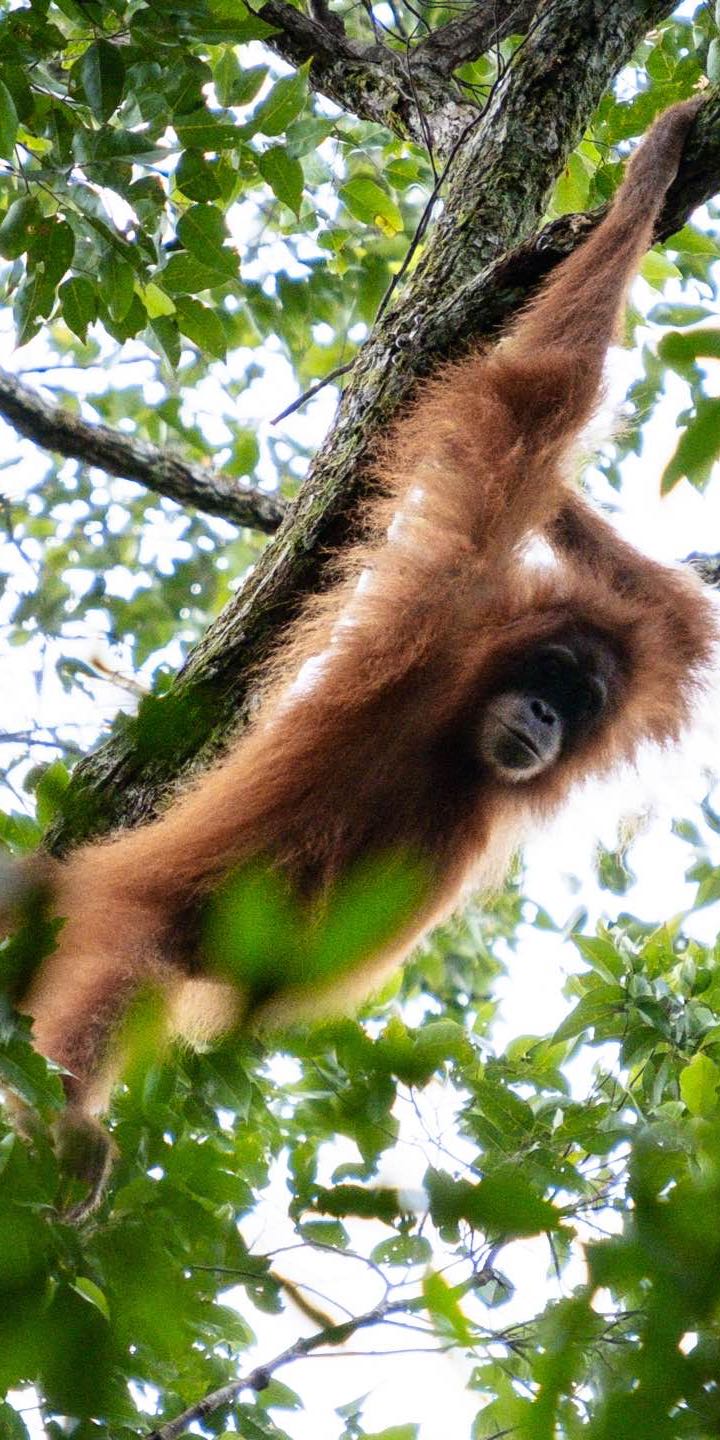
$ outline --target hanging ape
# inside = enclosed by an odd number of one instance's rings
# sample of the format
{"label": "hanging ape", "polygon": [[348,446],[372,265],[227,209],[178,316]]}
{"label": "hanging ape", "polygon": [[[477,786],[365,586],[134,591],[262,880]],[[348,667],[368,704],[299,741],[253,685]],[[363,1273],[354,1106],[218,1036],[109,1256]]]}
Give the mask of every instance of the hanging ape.
{"label": "hanging ape", "polygon": [[[692,575],[651,562],[622,541],[575,488],[570,470],[575,441],[597,407],[606,352],[615,334],[627,285],[648,244],[699,105],[693,100],[665,112],[640,146],[609,214],[588,240],[565,262],[497,345],[446,367],[424,390],[385,444],[366,542],[349,553],[330,593],[308,605],[270,669],[259,714],[225,757],[151,823],[51,862],[52,908],[66,919],[56,952],[43,963],[21,1003],[33,1016],[38,1048],[66,1068],[70,1117],[79,1125],[105,1104],[113,1073],[113,1034],[135,991],[149,980],[165,986],[176,1029],[198,1044],[227,1029],[242,1008],[242,997],[208,974],[196,918],[206,898],[234,868],[258,860],[278,870],[309,913],[317,913],[331,889],[366,858],[408,855],[425,866],[424,894],[391,939],[338,985],[272,984],[249,998],[253,1021],[268,1027],[327,1009],[376,987],[426,929],[450,911],[466,885],[494,879],[528,825],[554,813],[576,781],[632,758],[641,741],[673,742],[686,720],[716,633],[711,603]],[[534,564],[529,540],[545,539],[552,558]]]}

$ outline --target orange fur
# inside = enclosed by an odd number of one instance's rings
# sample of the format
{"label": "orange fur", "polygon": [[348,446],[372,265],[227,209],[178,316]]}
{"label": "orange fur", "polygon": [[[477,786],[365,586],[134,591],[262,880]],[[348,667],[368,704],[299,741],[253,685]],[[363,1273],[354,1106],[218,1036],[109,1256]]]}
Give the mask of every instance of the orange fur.
{"label": "orange fur", "polygon": [[[430,383],[388,440],[378,472],[378,497],[370,508],[367,540],[348,555],[329,594],[308,606],[269,671],[265,697],[256,720],[225,757],[150,825],[78,850],[56,869],[54,906],[67,920],[56,952],[44,963],[26,998],[40,1049],[73,1071],[68,1091],[77,1107],[102,1106],[110,1079],[109,1036],[138,984],[153,977],[171,990],[176,1027],[202,1040],[228,1025],[235,1003],[221,982],[197,977],[198,959],[187,951],[183,919],[233,867],[258,856],[281,868],[303,897],[316,898],[363,857],[399,851],[425,857],[430,877],[428,894],[390,944],[364,962],[356,987],[371,989],[429,925],[448,912],[469,880],[493,874],[528,823],[555,810],[576,780],[632,757],[641,741],[672,742],[687,719],[698,677],[709,658],[716,630],[710,604],[694,577],[656,564],[621,541],[572,486],[567,470],[574,443],[597,406],[605,356],[615,331],[628,282],[647,244],[698,106],[694,101],[665,112],[639,150],[611,211],[589,240],[562,266],[497,347],[452,364]],[[479,712],[499,663],[570,624],[585,626],[607,639],[621,660],[622,690],[606,722],[540,778],[515,787],[469,770],[457,741],[461,725]],[[330,999],[287,990],[269,998],[259,1019],[282,1022]],[[552,545],[556,564],[540,568],[522,562],[523,545],[538,534]]]}

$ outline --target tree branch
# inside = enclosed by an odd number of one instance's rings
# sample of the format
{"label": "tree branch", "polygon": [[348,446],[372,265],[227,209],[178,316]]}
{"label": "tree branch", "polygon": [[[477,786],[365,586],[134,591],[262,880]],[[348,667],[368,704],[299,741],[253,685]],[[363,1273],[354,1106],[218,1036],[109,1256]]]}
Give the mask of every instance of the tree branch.
{"label": "tree branch", "polygon": [[276,30],[265,42],[290,64],[299,65],[311,61],[309,76],[312,87],[336,102],[342,109],[390,129],[395,134],[425,147],[429,137],[433,147],[441,156],[450,149],[466,124],[478,113],[476,106],[466,101],[458,87],[449,82],[442,70],[428,63],[416,67],[410,55],[379,43],[366,44],[326,26],[290,5],[286,0],[268,0],[255,12]]}
{"label": "tree branch", "polygon": [[411,63],[414,68],[424,64],[430,65],[437,75],[448,77],[461,65],[476,59],[511,34],[524,34],[538,7],[538,0],[507,0],[501,5],[495,0],[479,0],[466,14],[435,29],[412,50]]}
{"label": "tree branch", "polygon": [[711,588],[720,589],[720,555],[697,552],[693,552],[685,557],[684,563],[692,567],[704,582]]}
{"label": "tree branch", "polygon": [[237,482],[203,465],[191,464],[172,451],[157,447],[101,424],[91,424],[58,405],[50,402],[15,377],[0,369],[0,413],[16,431],[42,447],[99,468],[110,474],[141,483],[153,492],[240,525],[271,533],[277,529],[285,513],[284,501],[253,487],[243,487]]}
{"label": "tree branch", "polygon": [[[549,274],[592,232],[605,216],[607,206],[589,213],[564,215],[485,268],[453,292],[416,326],[413,340],[420,357],[416,372],[417,379],[467,344],[496,335]],[[657,242],[667,240],[684,226],[696,208],[713,197],[720,187],[720,90],[710,90],[696,122],[678,175],[669,191],[654,235]]]}
{"label": "tree branch", "polygon": [[425,147],[428,141],[441,158],[449,152],[478,110],[452,79],[453,71],[465,62],[479,58],[491,46],[513,33],[525,33],[538,6],[538,0],[481,0],[463,17],[439,27],[413,46],[397,51],[379,42],[368,44],[348,36],[340,17],[330,10],[326,0],[312,0],[309,16],[282,0],[267,0],[256,13],[276,30],[265,42],[291,64],[299,65],[311,60],[310,79],[313,87],[337,102],[344,109]]}
{"label": "tree branch", "polygon": [[[368,478],[368,458],[395,413],[407,403],[419,378],[442,359],[495,328],[525,298],[526,286],[552,267],[553,256],[534,241],[512,258],[500,259],[538,225],[553,180],[582,134],[606,86],[647,30],[674,9],[671,0],[555,0],[503,79],[489,111],[469,135],[458,164],[451,169],[443,211],[400,302],[385,315],[358,356],[333,429],[319,453],[292,513],[235,597],[195,649],[164,701],[174,741],[164,753],[139,744],[128,727],[77,767],[64,798],[64,816],[48,839],[54,850],[122,822],[132,823],[150,816],[166,785],[203,750],[205,760],[228,739],[228,731],[244,717],[252,677],[306,593],[322,584],[327,556],[348,540]],[[711,101],[698,124],[688,167],[700,172],[702,148],[716,157],[717,100]],[[576,237],[584,224],[557,222]],[[172,707],[180,709],[182,724],[172,727]],[[698,201],[699,183],[688,198]]]}
{"label": "tree branch", "polygon": [[306,1356],[326,1345],[337,1346],[361,1330],[381,1324],[391,1315],[410,1312],[424,1306],[424,1301],[407,1300],[383,1301],[372,1310],[336,1325],[329,1325],[309,1336],[298,1340],[265,1365],[258,1367],[247,1375],[216,1389],[148,1436],[146,1440],[177,1440],[193,1422],[201,1423],[214,1413],[232,1404],[245,1389],[259,1392],[266,1388],[273,1374],[282,1367]]}

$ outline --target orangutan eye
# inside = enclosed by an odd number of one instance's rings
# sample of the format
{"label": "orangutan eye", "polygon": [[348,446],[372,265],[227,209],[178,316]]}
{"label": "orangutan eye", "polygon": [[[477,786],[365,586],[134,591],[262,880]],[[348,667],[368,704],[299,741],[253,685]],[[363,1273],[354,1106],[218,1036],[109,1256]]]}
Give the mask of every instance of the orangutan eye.
{"label": "orangutan eye", "polygon": [[578,663],[575,654],[569,647],[560,644],[547,646],[540,654],[540,666],[542,674],[551,680],[558,681],[566,680],[570,675],[578,669]]}
{"label": "orangutan eye", "polygon": [[583,691],[583,696],[587,713],[594,718],[598,717],[604,709],[607,699],[607,684],[599,677],[593,676],[586,680]]}

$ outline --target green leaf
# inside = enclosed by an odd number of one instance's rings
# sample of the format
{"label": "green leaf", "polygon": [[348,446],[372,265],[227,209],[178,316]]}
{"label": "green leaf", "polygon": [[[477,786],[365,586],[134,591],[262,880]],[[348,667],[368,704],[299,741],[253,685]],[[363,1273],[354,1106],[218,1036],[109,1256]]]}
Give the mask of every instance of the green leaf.
{"label": "green leaf", "polygon": [[419,160],[413,157],[408,156],[392,160],[384,169],[383,176],[396,191],[404,191],[411,185],[420,181],[422,177],[422,168]]}
{"label": "green leaf", "polygon": [[286,141],[288,152],[292,158],[299,158],[317,150],[324,140],[335,132],[335,122],[326,119],[318,115],[308,114],[301,116],[289,126],[286,135]]}
{"label": "green leaf", "polygon": [[345,1227],[338,1221],[316,1221],[303,1221],[298,1227],[299,1233],[312,1244],[326,1245],[342,1250],[346,1249],[349,1244],[349,1238]]}
{"label": "green leaf", "polygon": [[[40,1111],[46,1106],[56,1111],[62,1107],[62,1091],[59,1076],[49,1072],[45,1060],[26,1043],[14,1040],[8,1044],[0,1046],[0,1082],[35,1110]],[[3,1265],[0,1258],[0,1270]]]}
{"label": "green leaf", "polygon": [[284,147],[276,146],[255,157],[258,169],[279,200],[285,204],[298,216],[300,210],[304,180],[303,171],[299,160],[291,159]]}
{"label": "green leaf", "polygon": [[265,1409],[273,1409],[296,1410],[303,1408],[303,1403],[298,1394],[289,1387],[273,1377],[268,1386],[258,1393],[258,1403]]}
{"label": "green leaf", "polygon": [[686,326],[693,325],[711,316],[713,312],[706,306],[680,303],[659,302],[648,313],[647,319],[652,323],[667,326]]}
{"label": "green leaf", "polygon": [[213,165],[205,159],[200,151],[187,150],[182,153],[175,174],[175,181],[179,189],[191,200],[206,201],[218,198],[221,193],[220,185],[215,175]]}
{"label": "green leaf", "polygon": [[0,1402],[0,1434],[4,1440],[29,1440],[29,1433],[20,1415],[6,1402]]}
{"label": "green leaf", "polygon": [[590,994],[583,996],[571,1012],[556,1029],[552,1037],[552,1043],[556,1044],[579,1035],[611,1017],[621,1013],[627,998],[624,990],[620,986],[602,985]]}
{"label": "green leaf", "polygon": [[183,120],[176,125],[178,140],[183,148],[190,150],[218,152],[239,147],[244,142],[241,128],[219,122],[203,110],[198,116]]}
{"label": "green leaf", "polygon": [[224,467],[225,473],[236,476],[250,475],[254,470],[258,462],[260,453],[258,439],[255,430],[243,428],[235,432],[230,459]]}
{"label": "green leaf", "polygon": [[491,1233],[524,1236],[536,1234],[557,1228],[560,1220],[559,1213],[551,1203],[537,1195],[526,1179],[515,1170],[503,1169],[485,1178],[475,1189],[473,1204],[468,1207],[471,1212],[468,1218],[476,1217],[483,1229]]}
{"label": "green leaf", "polygon": [[282,133],[304,108],[307,94],[307,80],[308,64],[292,75],[283,77],[276,82],[268,95],[257,108],[244,129],[246,133],[259,133],[269,136],[275,136]]}
{"label": "green leaf", "polygon": [[357,967],[363,958],[379,952],[417,910],[427,892],[428,875],[421,862],[412,863],[407,857],[390,854],[379,861],[375,859],[359,864],[335,885],[317,927],[304,962],[304,984],[309,980],[319,981]]}
{"label": "green leaf", "polygon": [[59,292],[63,316],[68,327],[84,343],[86,339],[88,326],[97,318],[97,296],[94,286],[86,276],[75,276],[61,285]]}
{"label": "green leaf", "polygon": [[12,202],[0,223],[0,255],[7,259],[15,259],[28,250],[35,237],[35,230],[41,219],[41,214],[36,200],[28,196],[22,196]]}
{"label": "green leaf", "polygon": [[693,909],[699,909],[720,899],[720,867],[716,867],[703,877],[698,887]]}
{"label": "green leaf", "polygon": [[396,1426],[392,1426],[380,1432],[362,1432],[363,1440],[417,1440],[420,1428],[418,1424],[409,1423]]}
{"label": "green leaf", "polygon": [[654,47],[647,60],[646,65],[647,71],[653,80],[662,84],[666,84],[672,79],[675,69],[675,61],[660,44]]}
{"label": "green leaf", "polygon": [[708,1117],[718,1108],[718,1087],[720,1083],[720,1068],[706,1055],[699,1052],[692,1059],[680,1072],[679,1081],[681,1097],[689,1112],[695,1116]]}
{"label": "green leaf", "polygon": [[377,1218],[390,1225],[403,1213],[403,1208],[397,1191],[386,1187],[366,1187],[344,1184],[340,1184],[329,1190],[322,1189],[317,1192],[316,1208],[320,1214],[330,1214],[338,1217],[355,1216],[365,1218]]}
{"label": "green leaf", "polygon": [[222,279],[228,279],[237,276],[239,268],[239,260],[235,250],[226,246],[228,234],[223,214],[210,204],[196,204],[180,219],[177,229],[178,237],[191,255]]}
{"label": "green leaf", "polygon": [[69,773],[67,767],[61,760],[56,760],[46,767],[39,779],[35,788],[38,820],[44,831],[61,809],[63,800],[69,781]]}
{"label": "green leaf", "polygon": [[142,300],[150,320],[163,316],[173,316],[176,311],[176,303],[161,287],[153,282],[149,282],[142,290]]}
{"label": "green leaf", "polygon": [[709,479],[713,464],[720,451],[720,399],[712,397],[700,397],[695,408],[695,414],[680,437],[675,453],[666,467],[661,480],[662,494],[668,493],[683,477],[701,490]]}
{"label": "green leaf", "polygon": [[216,65],[213,73],[215,86],[220,104],[224,106],[241,106],[250,103],[255,97],[262,86],[268,73],[268,66],[262,65],[245,68],[240,64],[234,49],[226,48]]}
{"label": "green leaf", "polygon": [[72,1286],[76,1293],[96,1308],[105,1319],[109,1322],[111,1318],[107,1297],[94,1281],[85,1276],[78,1276]]}
{"label": "green leaf", "polygon": [[146,326],[148,317],[143,303],[136,289],[133,295],[132,302],[126,314],[120,319],[115,319],[102,304],[102,296],[98,296],[98,313],[102,315],[103,324],[108,331],[119,343],[123,343],[139,334]]}
{"label": "green leaf", "polygon": [[475,1185],[463,1180],[454,1180],[443,1172],[431,1170],[425,1176],[425,1187],[428,1192],[432,1217],[438,1227],[455,1226],[461,1220],[466,1220],[474,1227],[493,1235],[501,1235],[507,1238],[534,1235],[559,1228],[560,1215],[553,1205],[539,1196],[525,1178],[515,1170],[504,1166]]}
{"label": "green leaf", "polygon": [[572,939],[580,953],[587,962],[608,984],[613,985],[622,978],[625,971],[625,966],[622,958],[610,940],[599,936],[591,937],[574,934]]}
{"label": "green leaf", "polygon": [[221,106],[230,106],[233,102],[233,92],[235,83],[242,72],[240,64],[233,49],[227,46],[223,51],[213,70],[213,79],[218,100]]}
{"label": "green leaf", "polygon": [[689,378],[688,371],[699,358],[720,358],[720,329],[708,327],[688,333],[673,332],[663,337],[658,348],[658,354],[662,360]]}
{"label": "green leaf", "polygon": [[700,230],[695,225],[687,224],[672,236],[666,243],[668,247],[685,253],[714,256],[720,256],[720,242],[708,232]]}
{"label": "green leaf", "polygon": [[459,1304],[456,1294],[440,1274],[431,1271],[423,1281],[423,1293],[428,1311],[435,1319],[440,1321],[441,1332],[447,1335],[448,1329],[456,1341],[462,1345],[469,1345],[472,1341],[471,1330]]}
{"label": "green leaf", "polygon": [[353,178],[340,188],[339,195],[346,207],[355,218],[366,224],[373,224],[387,234],[393,235],[401,233],[404,227],[402,216],[396,204],[377,182],[365,175],[360,175]]}
{"label": "green leaf", "polygon": [[181,356],[181,345],[179,331],[175,318],[161,315],[155,318],[151,318],[149,322],[149,333],[155,346],[172,371],[178,368]]}
{"label": "green leaf", "polygon": [[663,253],[657,250],[650,250],[640,265],[640,273],[649,285],[657,289],[662,289],[668,279],[679,279],[682,275],[677,266]]}
{"label": "green leaf", "polygon": [[160,272],[163,288],[172,293],[196,294],[226,282],[228,277],[219,273],[187,252],[173,255],[164,269]]}
{"label": "green leaf", "polygon": [[254,39],[263,39],[276,32],[278,27],[261,19],[240,0],[210,0],[208,8],[214,20],[204,20],[202,37],[217,43],[224,40],[237,44],[242,44]]}
{"label": "green leaf", "polygon": [[113,248],[102,257],[99,270],[99,282],[105,303],[114,320],[122,320],[128,313],[134,297],[135,272],[131,264]]}
{"label": "green leaf", "polygon": [[75,249],[75,236],[70,226],[66,221],[54,219],[49,224],[49,236],[46,241],[41,258],[48,283],[55,285],[64,277],[72,262]]}
{"label": "green leaf", "polygon": [[54,301],[54,287],[48,283],[41,265],[29,272],[26,278],[16,291],[14,305],[14,315],[18,346],[27,343],[38,331],[41,319],[49,313]]}
{"label": "green leaf", "polygon": [[376,1264],[407,1267],[421,1264],[428,1265],[432,1255],[432,1246],[426,1237],[418,1235],[399,1234],[379,1243],[371,1253],[371,1258]]}
{"label": "green leaf", "polygon": [[6,159],[12,159],[18,128],[18,116],[13,98],[5,84],[0,79],[0,157]]}
{"label": "green leaf", "polygon": [[712,84],[717,85],[720,81],[720,40],[715,36],[710,42],[708,49],[706,68],[707,75]]}
{"label": "green leaf", "polygon": [[565,167],[556,184],[552,199],[553,209],[559,214],[584,210],[587,206],[590,186],[590,175],[580,156],[575,153],[570,155]]}
{"label": "green leaf", "polygon": [[226,103],[238,106],[247,105],[256,97],[268,74],[268,67],[264,65],[258,65],[240,69],[232,85],[232,99]]}
{"label": "green leaf", "polygon": [[82,86],[89,105],[96,119],[101,122],[107,121],[117,108],[122,97],[125,80],[125,67],[119,48],[103,38],[92,43],[85,52],[80,63],[80,74]]}
{"label": "green leaf", "polygon": [[224,329],[217,313],[200,302],[187,296],[180,296],[176,304],[177,323],[181,332],[194,342],[201,350],[214,358],[224,359],[226,352],[226,342]]}

